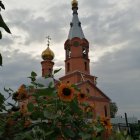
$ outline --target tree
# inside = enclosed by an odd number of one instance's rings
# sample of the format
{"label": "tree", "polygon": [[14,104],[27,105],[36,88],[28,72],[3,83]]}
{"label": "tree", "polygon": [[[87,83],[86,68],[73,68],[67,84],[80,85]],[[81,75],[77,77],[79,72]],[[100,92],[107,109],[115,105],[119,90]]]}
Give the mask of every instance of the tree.
{"label": "tree", "polygon": [[118,110],[117,104],[115,102],[111,102],[110,105],[110,112],[111,118],[114,118]]}
{"label": "tree", "polygon": [[[11,31],[10,30],[4,21],[2,17],[1,13],[0,14],[0,27],[2,27],[6,32],[11,34]],[[0,2],[0,11],[2,10],[1,9],[4,9],[5,11],[5,7],[2,2],[1,0]],[[2,56],[0,52],[0,66],[2,66]],[[0,39],[2,39],[2,32],[0,30]]]}

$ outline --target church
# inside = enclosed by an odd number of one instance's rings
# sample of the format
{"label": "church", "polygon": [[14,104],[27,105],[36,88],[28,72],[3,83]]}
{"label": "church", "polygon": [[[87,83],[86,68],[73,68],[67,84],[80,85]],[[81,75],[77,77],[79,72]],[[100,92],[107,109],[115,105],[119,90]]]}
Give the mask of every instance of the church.
{"label": "church", "polygon": [[[109,117],[110,119],[110,98],[97,87],[97,77],[90,74],[90,67],[89,48],[89,43],[87,39],[85,38],[78,15],[78,4],[77,0],[73,0],[72,3],[72,8],[73,14],[72,21],[70,24],[70,28],[68,36],[64,44],[65,54],[65,75],[59,78],[59,80],[63,83],[67,84],[68,83],[74,84],[84,93],[90,94],[90,98],[88,98],[88,102],[95,105],[95,113],[96,117],[99,116]],[[44,77],[47,75],[51,74],[53,70],[54,63],[53,61],[54,55],[53,51],[49,48],[49,44],[48,43],[48,48],[44,51],[42,53],[42,57],[43,61],[41,62],[42,68],[42,77]]]}

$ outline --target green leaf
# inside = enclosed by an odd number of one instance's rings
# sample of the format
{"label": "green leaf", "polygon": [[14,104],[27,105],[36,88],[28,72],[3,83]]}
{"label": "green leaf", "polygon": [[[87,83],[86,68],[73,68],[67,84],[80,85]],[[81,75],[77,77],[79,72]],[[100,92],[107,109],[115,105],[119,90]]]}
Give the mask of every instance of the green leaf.
{"label": "green leaf", "polygon": [[2,66],[2,55],[0,53],[0,66]]}
{"label": "green leaf", "polygon": [[79,134],[82,138],[82,140],[89,140],[91,137],[91,135],[83,132],[80,132]]}
{"label": "green leaf", "polygon": [[44,117],[46,117],[48,119],[55,119],[59,116],[58,115],[53,113],[46,110],[45,112],[44,110]]}
{"label": "green leaf", "polygon": [[70,104],[71,110],[76,113],[80,113],[81,109],[80,109],[77,101],[75,100],[73,100]]}
{"label": "green leaf", "polygon": [[50,82],[48,87],[50,88],[54,87],[53,82]]}
{"label": "green leaf", "polygon": [[14,118],[16,118],[20,117],[21,113],[19,112],[15,112],[13,115]]}
{"label": "green leaf", "polygon": [[80,91],[80,89],[74,84],[71,85],[75,90]]}
{"label": "green leaf", "polygon": [[4,102],[5,98],[3,97],[5,96],[0,93],[0,104]]}
{"label": "green leaf", "polygon": [[32,70],[31,75],[32,77],[36,77],[38,75],[33,71]]}
{"label": "green leaf", "polygon": [[52,131],[50,131],[46,133],[45,132],[45,136],[52,135],[50,134],[54,133],[53,129]]}
{"label": "green leaf", "polygon": [[9,89],[6,89],[4,86],[4,91],[7,92],[9,92]]}
{"label": "green leaf", "polygon": [[32,112],[31,116],[30,116],[32,120],[38,120],[39,116],[37,111],[33,112]]}
{"label": "green leaf", "polygon": [[25,132],[23,133],[17,134],[14,139],[15,140],[20,140],[18,139],[23,140],[33,140],[35,138],[32,137],[30,132]]}
{"label": "green leaf", "polygon": [[43,89],[38,89],[37,94],[39,96],[53,96],[53,97],[57,95],[56,93],[56,89],[54,88],[47,88]]}
{"label": "green leaf", "polygon": [[1,1],[0,2],[0,7],[3,9],[5,9],[5,7]]}
{"label": "green leaf", "polygon": [[11,32],[7,25],[5,23],[0,13],[0,27],[4,28],[6,32],[10,33],[11,35]]}
{"label": "green leaf", "polygon": [[2,34],[0,30],[0,39],[2,39]]}
{"label": "green leaf", "polygon": [[70,128],[69,127],[69,126],[66,128],[67,127],[63,128],[64,135],[66,135],[68,137],[74,138],[75,136],[75,135],[74,131]]}
{"label": "green leaf", "polygon": [[34,106],[33,103],[28,103],[27,108],[28,106],[28,111],[31,112],[34,110]]}
{"label": "green leaf", "polygon": [[32,83],[33,82],[37,79],[34,77],[26,77],[30,79],[31,79]]}
{"label": "green leaf", "polygon": [[42,87],[44,87],[44,85],[39,83],[37,83],[37,86],[41,88]]}
{"label": "green leaf", "polygon": [[62,68],[59,69],[55,70],[54,69],[54,74],[58,73]]}

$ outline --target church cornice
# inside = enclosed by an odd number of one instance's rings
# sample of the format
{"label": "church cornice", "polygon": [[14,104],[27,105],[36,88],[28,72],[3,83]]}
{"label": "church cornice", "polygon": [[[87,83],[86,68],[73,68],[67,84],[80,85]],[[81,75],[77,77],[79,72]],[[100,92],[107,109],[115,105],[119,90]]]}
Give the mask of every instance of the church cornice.
{"label": "church cornice", "polygon": [[89,44],[88,40],[84,38],[83,39],[77,38],[79,37],[75,37],[71,39],[67,39],[64,45],[65,49],[68,47],[73,46],[73,44],[76,40],[77,41],[79,42],[79,46],[80,46],[84,47],[89,48]]}
{"label": "church cornice", "polygon": [[[73,59],[78,59],[82,57],[72,57],[65,60],[65,62],[66,62]],[[86,58],[83,59],[88,60],[86,61],[90,62],[90,59]]]}
{"label": "church cornice", "polygon": [[72,76],[76,74],[81,75],[81,74],[87,76],[87,77],[98,78],[95,76],[93,76],[83,72],[79,71],[75,70],[77,71],[74,71],[64,76],[59,78],[60,80],[60,81],[64,79]]}

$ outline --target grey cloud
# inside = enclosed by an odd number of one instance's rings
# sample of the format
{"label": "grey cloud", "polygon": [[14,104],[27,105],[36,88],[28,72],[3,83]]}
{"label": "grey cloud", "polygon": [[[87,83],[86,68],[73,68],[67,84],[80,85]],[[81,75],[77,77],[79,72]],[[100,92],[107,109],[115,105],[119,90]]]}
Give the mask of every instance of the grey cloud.
{"label": "grey cloud", "polygon": [[[10,51],[6,51],[2,53],[6,55],[3,55],[4,63],[3,67],[0,68],[0,90],[2,90],[4,86],[12,88],[16,88],[20,85],[29,81],[27,78],[30,75],[31,71],[34,71],[40,74],[41,76],[41,68],[39,60],[37,59],[32,58],[29,54],[22,53],[17,50],[13,51],[9,50]],[[10,53],[10,57],[9,55]]]}
{"label": "grey cloud", "polygon": [[139,117],[140,113],[138,111],[136,115],[132,108],[135,108],[137,111],[140,107],[139,102],[139,94],[140,88],[139,90],[140,76],[140,65],[138,62],[140,61],[139,48],[140,47],[136,46],[131,47],[131,45],[128,47],[113,53],[107,53],[97,62],[92,64],[92,73],[99,77],[98,80],[98,85],[111,99],[117,103],[120,109],[121,113],[126,111],[127,109],[128,111],[128,105],[130,109],[131,108],[128,113],[132,114],[130,115],[134,114]]}
{"label": "grey cloud", "polygon": [[[87,9],[86,14],[87,12],[87,16],[82,18],[84,24],[82,25],[86,26],[86,30],[85,31],[87,34],[87,38],[89,38],[93,44],[97,44],[97,47],[101,47],[106,45],[119,44],[120,42],[131,41],[136,38],[137,38],[139,33],[140,33],[140,29],[139,31],[135,25],[140,23],[140,21],[138,17],[140,17],[140,13],[136,11],[139,11],[139,7],[140,3],[135,2],[134,1],[133,6],[129,6],[128,8],[124,9],[117,9],[114,4],[114,6],[111,4],[110,6],[110,0],[106,1],[107,7],[105,4],[102,8],[102,4],[104,4],[104,1],[103,3],[100,1],[97,2],[93,1],[89,1],[90,3],[90,5],[88,5],[89,9]],[[95,8],[101,7],[100,11],[98,13],[94,8],[94,6],[98,6]],[[94,13],[88,16],[88,13],[92,13],[92,12]],[[86,3],[88,3],[87,0]],[[93,5],[93,10],[92,8]],[[111,7],[113,6],[114,8]],[[91,6],[91,10],[90,8]]]}
{"label": "grey cloud", "polygon": [[3,38],[0,42],[0,46],[1,50],[3,46],[4,47],[8,45],[13,44],[15,42],[10,38],[6,38],[3,34]]}
{"label": "grey cloud", "polygon": [[[28,36],[26,36],[26,40],[24,44],[25,45],[27,45],[33,42],[39,42],[43,41],[46,36],[46,35],[50,35],[54,38],[55,42],[59,42],[63,39],[65,35],[63,29],[64,22],[60,20],[60,22],[56,22],[59,21],[57,18],[53,20],[51,20],[48,18],[42,17],[44,16],[35,17],[34,11],[30,11],[25,9],[15,9],[8,12],[7,13],[9,20],[9,26],[10,24],[11,28],[16,27],[17,29],[21,29],[25,32],[28,33]],[[49,15],[53,17],[55,15]],[[61,19],[63,20],[62,17]],[[22,35],[22,32],[21,33]],[[19,34],[20,36],[20,33]]]}

